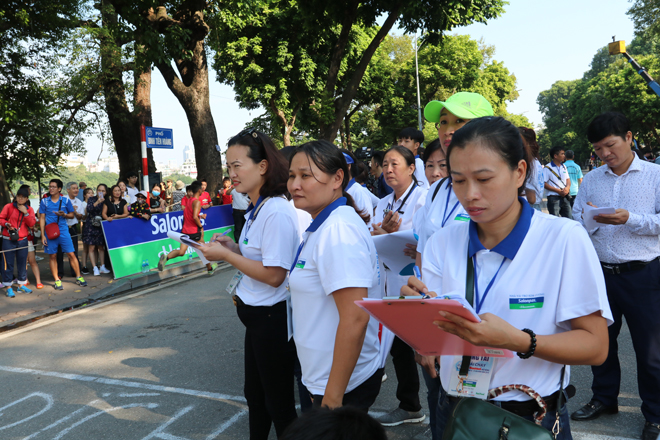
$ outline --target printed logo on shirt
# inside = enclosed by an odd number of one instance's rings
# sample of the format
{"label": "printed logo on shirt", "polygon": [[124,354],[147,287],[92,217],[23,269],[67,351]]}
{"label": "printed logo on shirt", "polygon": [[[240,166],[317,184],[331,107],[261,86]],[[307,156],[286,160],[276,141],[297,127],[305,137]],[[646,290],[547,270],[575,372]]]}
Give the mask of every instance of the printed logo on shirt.
{"label": "printed logo on shirt", "polygon": [[510,309],[521,310],[539,308],[543,308],[544,299],[544,295],[518,295],[509,297],[509,303]]}
{"label": "printed logo on shirt", "polygon": [[455,218],[454,220],[457,221],[462,221],[466,222],[470,220],[470,219],[469,215],[465,214],[458,214]]}
{"label": "printed logo on shirt", "polygon": [[246,238],[243,240],[243,244],[246,245],[248,244],[248,238]]}
{"label": "printed logo on shirt", "polygon": [[298,260],[298,261],[295,266],[295,268],[299,268],[300,269],[304,268],[305,264],[306,264],[306,260]]}

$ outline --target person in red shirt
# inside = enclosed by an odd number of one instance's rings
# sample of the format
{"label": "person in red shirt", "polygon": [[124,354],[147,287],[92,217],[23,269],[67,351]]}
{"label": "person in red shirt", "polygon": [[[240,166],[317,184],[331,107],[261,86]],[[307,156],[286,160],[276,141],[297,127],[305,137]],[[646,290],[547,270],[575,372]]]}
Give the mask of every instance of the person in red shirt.
{"label": "person in red shirt", "polygon": [[233,185],[231,184],[231,180],[228,176],[223,179],[223,188],[220,192],[221,195],[222,205],[231,205],[232,203],[232,199],[231,190],[233,189]]}
{"label": "person in red shirt", "polygon": [[0,224],[3,228],[2,252],[2,283],[6,290],[7,297],[14,298],[15,294],[13,290],[13,279],[14,261],[16,261],[18,276],[18,290],[24,293],[31,293],[32,291],[26,287],[27,279],[28,236],[31,228],[36,224],[36,218],[33,209],[26,204],[29,198],[29,191],[25,188],[19,188],[14,203],[6,204],[0,213]]}
{"label": "person in red shirt", "polygon": [[[183,225],[181,233],[187,235],[192,240],[199,243],[204,243],[203,234],[203,226],[200,219],[206,219],[206,214],[201,214],[201,203],[199,199],[202,193],[202,188],[199,181],[194,181],[189,187],[189,193],[192,192],[193,197],[188,200],[184,209]],[[181,243],[180,248],[172,251],[166,254],[164,253],[160,255],[158,265],[159,271],[163,271],[168,260],[171,259],[184,256],[188,249],[187,245]],[[215,268],[211,263],[207,263],[206,267],[209,275],[213,275]]]}
{"label": "person in red shirt", "polygon": [[200,181],[201,183],[201,194],[199,197],[199,199],[201,203],[201,207],[202,209],[206,209],[210,207],[212,203],[212,201],[209,193],[206,191],[207,187],[207,182],[204,178]]}

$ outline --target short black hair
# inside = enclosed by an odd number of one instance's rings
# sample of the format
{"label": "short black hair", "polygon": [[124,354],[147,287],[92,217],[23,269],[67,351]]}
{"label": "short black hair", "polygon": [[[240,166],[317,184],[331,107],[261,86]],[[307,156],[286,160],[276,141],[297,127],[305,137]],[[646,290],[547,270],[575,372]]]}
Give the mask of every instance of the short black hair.
{"label": "short black hair", "polygon": [[200,183],[207,183],[207,180],[206,179],[202,179],[201,178]]}
{"label": "short black hair", "polygon": [[561,151],[565,151],[565,148],[560,146],[556,146],[551,148],[549,154],[551,159],[554,159],[554,156],[558,154]]}
{"label": "short black hair", "polygon": [[441,147],[440,141],[441,140],[437,139],[428,144],[427,147],[421,156],[422,156],[423,161],[425,164],[434,153],[439,150],[442,152],[443,156],[446,156],[444,152]]}
{"label": "short black hair", "polygon": [[375,161],[378,166],[382,166],[385,152],[381,151],[382,150],[378,150],[373,152],[372,161]]}
{"label": "short black hair", "polygon": [[574,152],[571,150],[565,150],[565,155],[566,159],[570,160],[574,158]]}
{"label": "short black hair", "polygon": [[49,183],[56,183],[57,187],[61,190],[63,188],[63,184],[62,180],[58,179],[51,179]]}
{"label": "short black hair", "polygon": [[200,189],[201,191],[201,182],[197,181],[193,181],[190,186],[190,188],[193,194],[196,194]]}
{"label": "short black hair", "polygon": [[399,139],[409,138],[421,144],[424,142],[424,136],[423,132],[419,130],[412,127],[407,127],[402,130],[399,134]]}
{"label": "short black hair", "polygon": [[381,424],[365,412],[355,407],[345,406],[332,410],[325,408],[315,409],[304,414],[289,425],[280,440],[305,440],[309,439],[322,440],[344,440],[349,439],[372,440],[387,440],[386,432]]}
{"label": "short black hair", "polygon": [[595,117],[591,122],[587,128],[587,138],[590,143],[596,143],[609,136],[614,135],[625,139],[628,132],[632,131],[628,118],[623,114],[619,112],[606,112]]}
{"label": "short black hair", "polygon": [[138,177],[138,173],[134,171],[129,171],[127,174],[127,179],[133,177]]}

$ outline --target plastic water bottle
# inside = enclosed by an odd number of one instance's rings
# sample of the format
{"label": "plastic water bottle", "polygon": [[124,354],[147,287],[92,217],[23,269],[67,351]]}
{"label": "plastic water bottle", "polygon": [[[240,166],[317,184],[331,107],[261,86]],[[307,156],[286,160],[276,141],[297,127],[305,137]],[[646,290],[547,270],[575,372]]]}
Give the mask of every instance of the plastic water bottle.
{"label": "plastic water bottle", "polygon": [[144,269],[144,273],[148,273],[150,271],[150,267],[148,259],[146,259],[145,262]]}
{"label": "plastic water bottle", "polygon": [[143,260],[141,264],[141,272],[144,273],[145,271],[145,260]]}
{"label": "plastic water bottle", "polygon": [[193,259],[193,257],[192,252],[188,251],[188,262],[191,263]]}

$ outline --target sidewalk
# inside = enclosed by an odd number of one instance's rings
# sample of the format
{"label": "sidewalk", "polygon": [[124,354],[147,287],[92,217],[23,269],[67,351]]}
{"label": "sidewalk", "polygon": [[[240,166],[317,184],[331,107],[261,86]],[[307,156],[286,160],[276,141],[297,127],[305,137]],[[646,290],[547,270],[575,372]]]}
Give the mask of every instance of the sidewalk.
{"label": "sidewalk", "polygon": [[[77,285],[73,277],[66,276],[61,279],[64,290],[54,290],[54,279],[49,268],[48,257],[41,248],[36,251],[43,289],[37,289],[33,272],[28,264],[28,288],[32,290],[31,294],[17,292],[14,285],[15,298],[7,298],[3,288],[0,294],[0,332],[25,321],[35,319],[69,309],[145,286],[162,282],[170,278],[181,277],[187,274],[192,275],[205,268],[199,259],[195,259],[192,263],[185,262],[169,265],[165,271],[161,272],[153,270],[146,274],[139,274],[114,281],[112,274],[103,274],[95,277],[92,273],[83,276],[88,285],[84,287]],[[65,255],[64,262],[64,275],[71,273],[68,259]],[[218,270],[222,270],[223,265],[219,265]]]}

